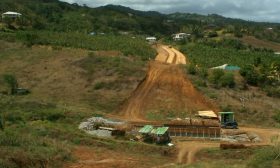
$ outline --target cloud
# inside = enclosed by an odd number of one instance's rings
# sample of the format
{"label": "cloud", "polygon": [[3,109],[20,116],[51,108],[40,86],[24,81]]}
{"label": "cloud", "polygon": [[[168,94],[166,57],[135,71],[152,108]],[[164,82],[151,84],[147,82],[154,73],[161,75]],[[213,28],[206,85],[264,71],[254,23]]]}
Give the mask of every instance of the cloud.
{"label": "cloud", "polygon": [[162,0],[61,0],[71,3],[85,4],[91,7],[96,7],[105,5],[110,4],[121,5],[133,8],[134,9],[146,11],[150,10],[157,11],[164,13],[184,12],[187,13],[212,14],[219,14],[228,17],[239,18],[247,20],[259,21],[274,22],[280,22],[280,17],[278,17],[280,10],[280,0],[225,0]]}

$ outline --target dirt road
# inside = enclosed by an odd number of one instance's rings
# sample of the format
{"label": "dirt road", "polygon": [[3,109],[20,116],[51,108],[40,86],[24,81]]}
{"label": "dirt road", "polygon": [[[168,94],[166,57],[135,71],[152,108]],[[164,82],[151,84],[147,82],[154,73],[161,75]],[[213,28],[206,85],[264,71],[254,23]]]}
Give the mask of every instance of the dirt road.
{"label": "dirt road", "polygon": [[240,130],[243,131],[247,132],[248,133],[254,133],[258,135],[258,137],[259,135],[262,141],[259,143],[255,143],[255,145],[273,145],[273,143],[272,139],[274,138],[278,138],[279,142],[280,140],[280,129],[272,128],[262,128],[246,127],[241,127]]}
{"label": "dirt road", "polygon": [[171,115],[179,115],[179,113],[186,116],[194,111],[201,110],[208,110],[210,109],[216,111],[219,109],[212,104],[212,103],[206,100],[203,95],[196,90],[192,84],[192,83],[187,77],[185,72],[176,64],[186,64],[187,60],[183,54],[173,48],[170,48],[165,46],[161,46],[157,49],[159,54],[157,56],[155,61],[151,61],[148,66],[148,70],[147,74],[145,78],[138,86],[127,101],[123,105],[120,110],[119,115],[124,117],[125,119],[130,120],[136,121],[145,120],[147,115],[151,115],[156,117],[165,115],[165,113],[170,113],[170,110],[173,114]]}
{"label": "dirt road", "polygon": [[78,162],[73,164],[71,163],[64,165],[64,168],[100,168],[117,167],[122,168],[131,167],[140,167],[139,164],[141,164],[139,160],[135,158],[129,157],[124,154],[121,154],[113,151],[105,150],[101,151],[103,152],[97,151],[94,148],[80,146],[75,149],[73,153],[78,160]]}
{"label": "dirt road", "polygon": [[[178,163],[182,164],[186,164],[188,165],[194,163],[196,159],[196,153],[203,149],[212,148],[219,148],[220,144],[220,141],[181,141],[183,140],[179,141],[177,139],[176,146],[178,151],[177,162]],[[262,141],[258,143],[245,143],[245,146],[250,147],[258,146],[275,145],[273,144],[276,143],[271,140],[273,139],[279,142],[280,138],[280,129],[272,128],[262,128],[246,127],[242,127],[238,130],[235,131],[237,131],[256,134],[260,137]],[[230,131],[232,130],[227,130]]]}
{"label": "dirt road", "polygon": [[174,48],[162,45],[160,45],[157,49],[158,54],[155,59],[156,61],[164,63],[173,64],[187,64],[188,62],[188,61],[184,55],[182,53],[175,49]]}
{"label": "dirt road", "polygon": [[219,148],[220,143],[219,142],[219,141],[214,142],[206,141],[186,141],[184,142],[178,142],[177,147],[177,148],[179,152],[177,158],[177,163],[182,164],[186,164],[188,165],[193,163],[194,161],[195,163],[195,156],[197,152],[203,149],[210,148]]}

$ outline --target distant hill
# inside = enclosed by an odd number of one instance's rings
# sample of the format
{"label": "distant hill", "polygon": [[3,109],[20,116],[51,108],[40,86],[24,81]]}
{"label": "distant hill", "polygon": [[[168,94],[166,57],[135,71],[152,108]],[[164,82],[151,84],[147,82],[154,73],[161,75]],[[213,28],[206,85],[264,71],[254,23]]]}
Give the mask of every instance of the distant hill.
{"label": "distant hill", "polygon": [[110,5],[93,8],[76,4],[71,4],[54,0],[0,0],[0,12],[15,11],[22,13],[24,17],[20,22],[20,29],[35,29],[55,31],[70,32],[74,31],[77,32],[90,33],[88,32],[111,33],[113,34],[122,32],[138,34],[154,35],[159,36],[164,35],[168,35],[179,32],[197,33],[199,31],[202,33],[207,30],[211,30],[218,31],[222,30],[226,33],[233,33],[238,35],[242,34],[254,36],[261,39],[263,38],[269,40],[279,42],[280,32],[280,24],[274,23],[266,23],[247,21],[239,19],[226,18],[216,14],[204,15],[185,13],[162,14],[154,11],[141,11],[118,5]]}

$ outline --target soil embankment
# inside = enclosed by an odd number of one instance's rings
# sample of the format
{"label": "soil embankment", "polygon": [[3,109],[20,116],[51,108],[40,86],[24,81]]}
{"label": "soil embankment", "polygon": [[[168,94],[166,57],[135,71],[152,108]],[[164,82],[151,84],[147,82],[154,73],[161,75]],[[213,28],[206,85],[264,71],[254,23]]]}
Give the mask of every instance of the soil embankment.
{"label": "soil embankment", "polygon": [[138,86],[131,96],[122,106],[119,114],[128,120],[134,120],[136,121],[149,119],[150,120],[163,118],[167,116],[187,116],[199,110],[212,110],[217,111],[218,109],[201,94],[194,87],[186,75],[185,71],[178,64],[187,64],[188,61],[184,55],[175,49],[165,46],[161,46],[157,48],[158,54],[155,60],[149,63],[148,71],[146,76],[142,82]]}

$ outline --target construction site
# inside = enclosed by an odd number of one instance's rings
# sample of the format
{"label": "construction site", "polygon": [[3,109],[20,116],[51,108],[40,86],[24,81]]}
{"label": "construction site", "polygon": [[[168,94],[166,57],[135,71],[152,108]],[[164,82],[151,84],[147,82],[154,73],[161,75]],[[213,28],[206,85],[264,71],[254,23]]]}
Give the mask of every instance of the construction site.
{"label": "construction site", "polygon": [[[107,115],[108,119],[100,118],[92,118],[87,121],[82,123],[79,128],[93,135],[108,137],[121,136],[129,136],[131,141],[141,141],[147,143],[163,144],[169,146],[178,150],[177,162],[180,163],[190,164],[194,162],[196,152],[204,148],[219,147],[222,149],[239,149],[262,145],[267,145],[271,142],[268,139],[279,134],[278,130],[273,130],[242,128],[239,127],[235,119],[234,112],[221,112],[219,108],[212,102],[197,91],[180,66],[189,63],[188,59],[181,53],[170,46],[157,45],[156,47],[158,54],[154,61],[150,61],[148,67],[148,71],[145,77],[131,94],[131,95],[120,107],[114,114]],[[152,111],[156,114],[162,113],[173,109],[184,112],[172,118],[167,116],[157,118],[157,114],[153,119],[149,118],[149,112]],[[155,109],[166,109],[159,111]],[[92,132],[93,129],[98,132]]]}

